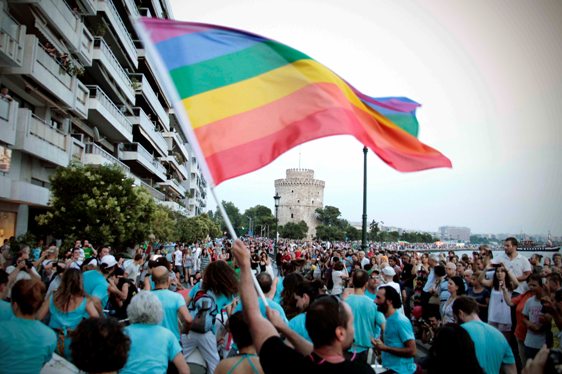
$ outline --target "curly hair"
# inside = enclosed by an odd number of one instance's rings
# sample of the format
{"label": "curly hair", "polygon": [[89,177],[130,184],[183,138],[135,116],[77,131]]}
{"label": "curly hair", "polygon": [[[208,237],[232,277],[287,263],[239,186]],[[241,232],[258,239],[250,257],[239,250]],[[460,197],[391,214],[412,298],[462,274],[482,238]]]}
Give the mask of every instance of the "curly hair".
{"label": "curly hair", "polygon": [[127,361],[131,342],[129,337],[125,334],[121,325],[114,318],[90,318],[82,321],[71,335],[72,341],[70,346],[73,362],[80,370],[90,373],[98,373],[118,371],[124,367]]}
{"label": "curly hair", "polygon": [[218,260],[210,263],[206,268],[203,274],[202,289],[207,291],[209,290],[218,295],[221,294],[229,297],[238,293],[238,282],[234,270],[224,260]]}

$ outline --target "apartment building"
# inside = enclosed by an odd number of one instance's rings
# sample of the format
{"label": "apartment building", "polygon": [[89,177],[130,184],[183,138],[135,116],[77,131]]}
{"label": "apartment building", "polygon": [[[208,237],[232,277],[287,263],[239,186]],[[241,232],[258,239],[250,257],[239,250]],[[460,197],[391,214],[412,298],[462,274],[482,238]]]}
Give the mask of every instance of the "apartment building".
{"label": "apartment building", "polygon": [[140,15],[171,19],[171,9],[168,0],[0,0],[0,240],[25,233],[35,225],[34,217],[43,212],[49,201],[49,177],[57,167],[63,167],[74,161],[87,165],[117,165],[140,186],[146,188],[157,202],[187,216],[194,216],[206,210],[207,186],[195,157],[168,99],[156,77],[153,62],[146,54],[129,19]]}

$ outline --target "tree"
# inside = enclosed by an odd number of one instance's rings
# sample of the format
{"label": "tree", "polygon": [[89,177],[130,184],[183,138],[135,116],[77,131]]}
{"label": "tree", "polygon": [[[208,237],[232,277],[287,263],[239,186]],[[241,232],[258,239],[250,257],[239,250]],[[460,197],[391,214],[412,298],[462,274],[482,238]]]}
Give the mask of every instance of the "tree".
{"label": "tree", "polygon": [[220,228],[217,223],[212,220],[206,213],[198,216],[188,218],[183,216],[178,219],[177,226],[178,235],[181,242],[192,243],[205,240],[207,237],[212,238],[216,238],[222,235]]}
{"label": "tree", "polygon": [[[239,234],[243,231],[242,227],[244,226],[242,216],[238,207],[237,207],[231,202],[222,201],[222,204],[231,222],[233,227],[237,234]],[[218,208],[214,215],[214,220],[218,223],[220,228],[221,228],[222,232],[228,232],[227,226]]]}
{"label": "tree", "polygon": [[345,236],[347,241],[353,241],[360,240],[361,238],[361,231],[352,226],[348,224],[348,225],[345,231]]}
{"label": "tree", "polygon": [[41,225],[47,227],[54,236],[58,238],[71,237],[85,239],[98,245],[106,243],[116,246],[132,245],[146,239],[150,232],[156,206],[150,194],[142,188],[134,187],[132,179],[126,177],[122,171],[116,167],[102,166],[89,166],[73,165],[66,168],[58,168],[50,178],[51,186],[51,198],[48,212],[37,217],[37,222]]}
{"label": "tree", "polygon": [[380,239],[380,235],[381,231],[380,226],[383,222],[382,221],[378,222],[379,221],[372,220],[372,221],[369,225],[369,231],[368,235],[370,240],[373,241],[379,241]]}
{"label": "tree", "polygon": [[162,242],[171,241],[175,242],[179,239],[179,235],[177,233],[177,222],[179,218],[179,214],[175,213],[170,209],[160,205],[156,205],[154,213],[151,222],[151,232],[154,236],[157,241]]}
{"label": "tree", "polygon": [[321,240],[336,241],[343,241],[345,238],[345,234],[344,230],[336,226],[331,226],[321,224],[321,225],[317,226],[316,231],[316,237]]}
{"label": "tree", "polygon": [[339,218],[341,214],[340,210],[336,207],[331,206],[327,206],[324,208],[320,208],[316,209],[317,217],[321,224],[328,226],[335,226],[340,227],[344,226],[342,222]]}
{"label": "tree", "polygon": [[284,225],[279,227],[279,233],[282,238],[291,239],[295,239],[299,240],[305,238],[308,232],[308,227],[307,223],[302,219],[299,223],[289,222]]}
{"label": "tree", "polygon": [[256,205],[255,207],[249,208],[244,212],[242,219],[244,223],[249,225],[250,220],[252,221],[254,229],[254,234],[264,232],[266,227],[269,227],[272,235],[274,235],[273,229],[275,224],[275,218],[270,208],[262,205]]}

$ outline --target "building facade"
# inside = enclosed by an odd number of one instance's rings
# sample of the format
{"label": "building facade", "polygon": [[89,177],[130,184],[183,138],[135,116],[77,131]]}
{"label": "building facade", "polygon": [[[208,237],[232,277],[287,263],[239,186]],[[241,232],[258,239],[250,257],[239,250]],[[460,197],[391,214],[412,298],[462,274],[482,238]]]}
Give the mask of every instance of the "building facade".
{"label": "building facade", "polygon": [[439,228],[439,232],[441,240],[453,240],[465,242],[469,242],[470,240],[471,232],[470,228],[464,227],[443,226]]}
{"label": "building facade", "polygon": [[316,228],[319,223],[315,211],[319,208],[323,208],[323,194],[325,185],[324,181],[314,179],[314,171],[309,169],[288,169],[286,172],[286,178],[275,180],[275,191],[280,196],[278,213],[279,225],[284,225],[289,222],[297,223],[303,220],[307,223],[309,229],[307,238],[313,238],[316,232]]}
{"label": "building facade", "polygon": [[116,165],[139,186],[146,188],[158,203],[188,216],[193,216],[205,210],[207,186],[169,100],[155,75],[154,63],[145,53],[130,19],[140,15],[171,19],[171,10],[167,0],[1,0],[0,5],[0,165],[0,240],[25,233],[33,224],[35,215],[43,212],[49,201],[49,177],[57,167],[64,167],[73,162],[89,165]]}

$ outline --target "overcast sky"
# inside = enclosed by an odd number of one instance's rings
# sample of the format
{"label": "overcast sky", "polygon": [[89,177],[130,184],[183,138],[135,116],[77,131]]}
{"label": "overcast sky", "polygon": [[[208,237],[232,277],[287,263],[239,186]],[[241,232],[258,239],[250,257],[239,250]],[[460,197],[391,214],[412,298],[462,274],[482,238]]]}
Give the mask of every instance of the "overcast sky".
{"label": "overcast sky", "polygon": [[[406,96],[419,102],[420,140],[439,150],[451,159],[453,168],[402,174],[386,165],[370,151],[368,158],[368,219],[382,220],[388,226],[433,231],[444,225],[468,226],[476,233],[548,233],[562,235],[562,180],[560,162],[562,158],[562,0],[458,1],[427,0],[422,1],[372,0],[205,0],[171,0],[174,17],[179,20],[211,23],[243,29],[280,41],[307,54],[330,68],[364,93],[371,96]],[[216,189],[219,199],[233,202],[242,210],[260,203],[273,209],[274,180],[285,176],[285,169],[300,166],[315,170],[315,177],[326,182],[323,204],[337,206],[347,220],[360,222],[362,213],[362,145],[351,136],[339,136],[314,141],[295,148],[260,170],[223,183]],[[210,196],[208,206],[214,210],[215,205]]]}

